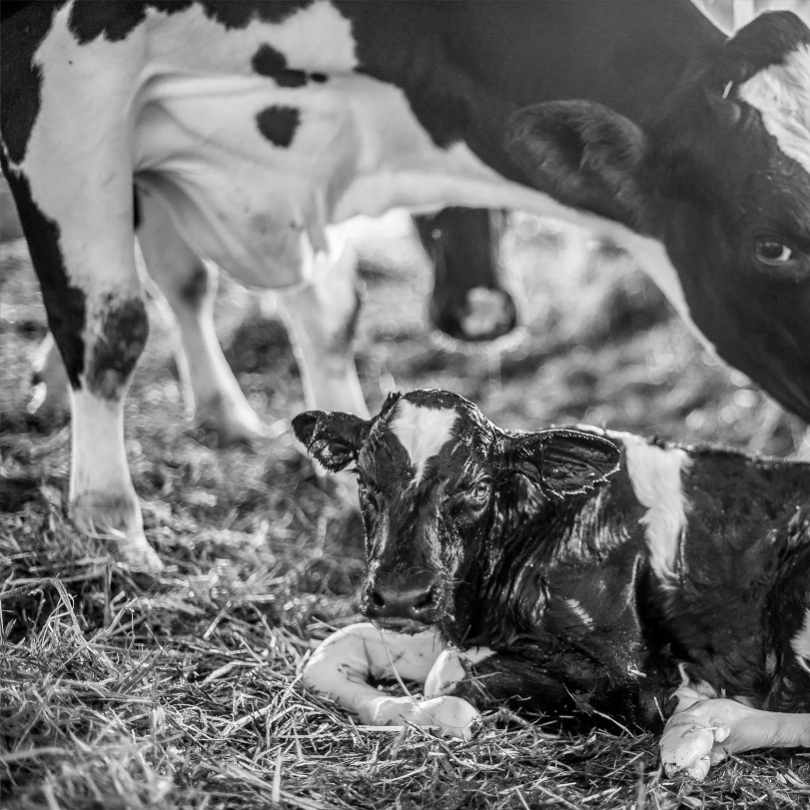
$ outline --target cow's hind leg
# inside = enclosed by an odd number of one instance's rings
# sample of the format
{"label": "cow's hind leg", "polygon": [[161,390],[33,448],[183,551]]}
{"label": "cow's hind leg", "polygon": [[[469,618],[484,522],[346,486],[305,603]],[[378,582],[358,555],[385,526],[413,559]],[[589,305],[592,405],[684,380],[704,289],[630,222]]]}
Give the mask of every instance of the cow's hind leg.
{"label": "cow's hind leg", "polygon": [[306,275],[311,279],[301,287],[283,291],[278,297],[281,312],[292,334],[295,352],[302,378],[307,408],[340,411],[367,417],[368,413],[356,371],[352,346],[355,327],[360,308],[360,300],[356,277],[356,254],[351,244],[338,229],[330,229],[330,253],[322,253],[311,260],[314,265]]}
{"label": "cow's hind leg", "polygon": [[178,352],[178,363],[183,380],[186,403],[192,403],[198,422],[215,433],[220,446],[242,441],[248,442],[265,433],[261,421],[248,403],[223,354],[216,334],[214,322],[214,307],[217,285],[217,269],[212,265],[206,265],[188,245],[177,230],[168,212],[154,196],[140,195],[142,218],[137,232],[148,272],[170,305],[180,330],[183,352]]}

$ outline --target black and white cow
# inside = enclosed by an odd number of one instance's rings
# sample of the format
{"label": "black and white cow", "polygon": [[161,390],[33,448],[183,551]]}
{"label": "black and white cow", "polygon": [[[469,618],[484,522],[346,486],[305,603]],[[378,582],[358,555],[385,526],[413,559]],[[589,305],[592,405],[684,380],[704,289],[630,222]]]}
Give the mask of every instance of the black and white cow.
{"label": "black and white cow", "polygon": [[[685,770],[699,779],[727,753],[765,746],[810,746],[810,464],[751,457],[717,448],[683,447],[593,428],[511,432],[496,427],[469,401],[443,390],[390,395],[379,414],[368,420],[342,413],[306,412],[292,420],[297,437],[329,471],[355,467],[369,558],[361,610],[373,623],[348,626],[323,642],[304,670],[305,681],[359,714],[362,723],[438,725],[447,734],[469,736],[480,707],[506,702],[558,715],[603,716],[658,729],[678,698],[660,744],[667,772]],[[424,682],[426,699],[386,696],[367,684],[392,675]]]}
{"label": "black and white cow", "polygon": [[[356,214],[375,215],[397,205],[423,211],[453,205],[513,208],[579,222],[629,250],[721,356],[766,387],[784,406],[810,418],[810,103],[810,30],[792,13],[764,14],[729,40],[687,0],[635,3],[344,2],[340,0],[75,2],[2,3],[1,56],[2,167],[12,189],[42,289],[49,321],[72,387],[73,437],[70,500],[73,519],[80,528],[104,534],[130,564],[154,568],[160,564],[145,538],[123,444],[123,398],[149,329],[133,252],[135,216],[150,272],[171,295],[187,346],[212,341],[202,316],[209,279],[198,256],[209,258],[248,285],[290,289],[283,306],[296,310],[297,346],[327,385],[311,392],[319,406],[358,412],[365,407],[345,362],[330,363],[356,308],[353,290],[324,289],[313,282],[347,263],[346,247],[329,227]],[[246,419],[232,375],[211,368],[212,402],[221,402],[223,418]]]}

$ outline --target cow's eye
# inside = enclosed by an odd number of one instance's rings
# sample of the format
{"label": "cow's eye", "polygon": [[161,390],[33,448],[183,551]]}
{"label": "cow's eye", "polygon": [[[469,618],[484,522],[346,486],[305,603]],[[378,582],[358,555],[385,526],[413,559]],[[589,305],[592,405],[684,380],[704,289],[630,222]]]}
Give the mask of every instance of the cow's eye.
{"label": "cow's eye", "polygon": [[786,244],[776,239],[766,237],[762,237],[755,240],[755,253],[758,260],[762,263],[770,267],[781,267],[789,263],[794,260],[796,255],[794,250]]}

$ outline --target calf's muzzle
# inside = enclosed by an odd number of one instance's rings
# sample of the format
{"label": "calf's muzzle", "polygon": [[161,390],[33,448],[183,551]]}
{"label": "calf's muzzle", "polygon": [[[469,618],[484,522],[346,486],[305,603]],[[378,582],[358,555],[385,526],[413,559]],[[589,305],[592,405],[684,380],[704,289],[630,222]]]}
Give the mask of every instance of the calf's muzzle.
{"label": "calf's muzzle", "polygon": [[363,613],[369,618],[383,624],[396,624],[403,621],[430,624],[436,621],[438,613],[438,587],[432,575],[427,574],[405,580],[395,581],[382,581],[372,578],[366,586],[363,602]]}

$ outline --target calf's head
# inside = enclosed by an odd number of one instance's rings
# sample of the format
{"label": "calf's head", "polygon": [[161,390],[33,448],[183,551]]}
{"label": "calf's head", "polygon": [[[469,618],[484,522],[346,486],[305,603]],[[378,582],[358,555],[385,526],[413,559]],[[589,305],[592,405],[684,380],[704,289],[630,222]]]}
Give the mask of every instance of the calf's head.
{"label": "calf's head", "polygon": [[414,632],[430,624],[464,626],[464,617],[458,615],[460,590],[474,585],[489,543],[498,543],[497,530],[508,504],[514,504],[517,478],[530,482],[535,503],[585,492],[608,478],[618,467],[619,451],[611,441],[592,434],[566,429],[513,434],[494,426],[472,403],[450,392],[432,390],[390,395],[379,414],[367,420],[347,414],[316,411],[302,413],[292,421],[296,436],[326,469],[337,472],[353,463],[359,486],[361,511],[366,532],[368,571],[362,606],[364,614],[384,626]]}

